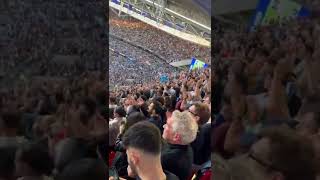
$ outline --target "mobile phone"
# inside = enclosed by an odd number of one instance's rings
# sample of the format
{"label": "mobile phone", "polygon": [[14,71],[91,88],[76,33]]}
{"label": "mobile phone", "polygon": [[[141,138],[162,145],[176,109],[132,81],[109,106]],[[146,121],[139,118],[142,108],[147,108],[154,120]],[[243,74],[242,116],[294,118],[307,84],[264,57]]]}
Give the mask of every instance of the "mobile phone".
{"label": "mobile phone", "polygon": [[111,167],[110,169],[109,167],[109,177],[113,176],[112,177],[116,180],[119,180],[119,176],[117,171],[115,167]]}

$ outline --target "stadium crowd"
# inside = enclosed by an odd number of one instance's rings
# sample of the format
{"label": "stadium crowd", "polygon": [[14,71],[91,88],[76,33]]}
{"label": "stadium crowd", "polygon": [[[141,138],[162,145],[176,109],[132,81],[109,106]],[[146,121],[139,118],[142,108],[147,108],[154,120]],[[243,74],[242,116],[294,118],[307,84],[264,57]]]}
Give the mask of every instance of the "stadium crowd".
{"label": "stadium crowd", "polygon": [[140,45],[154,52],[164,58],[169,63],[182,60],[189,59],[194,56],[206,62],[211,62],[210,53],[211,51],[209,47],[203,47],[190,42],[187,42],[160,30],[140,21],[136,20],[126,17],[127,18],[118,17],[114,12],[110,11],[109,14],[110,19],[109,20],[109,33],[122,37],[126,37],[126,39],[138,45]]}
{"label": "stadium crowd", "polygon": [[174,72],[178,73],[178,70],[151,54],[145,51],[118,39],[117,38],[109,37],[109,48],[112,48],[114,51],[109,50],[109,84],[116,86],[121,86],[147,83],[153,81],[159,81],[160,75],[169,74],[174,73]]}
{"label": "stadium crowd", "polygon": [[212,157],[214,178],[219,180],[236,179],[242,180],[257,179],[299,180],[304,179],[319,179],[319,131],[319,111],[319,95],[320,39],[318,35],[320,30],[319,18],[315,16],[306,18],[300,18],[281,24],[275,24],[259,27],[253,32],[241,32],[229,29],[216,39],[213,61],[213,110],[214,116],[211,143],[214,153]]}
{"label": "stadium crowd", "polygon": [[[107,180],[107,146],[107,132],[108,128],[107,115],[106,69],[100,69],[101,63],[107,63],[105,52],[107,31],[105,21],[100,20],[105,19],[103,1],[84,1],[72,0],[68,1],[52,0],[48,1],[42,0],[28,1],[24,0],[0,1],[1,34],[0,39],[0,67],[1,71],[0,92],[0,179],[9,180],[68,180],[72,179],[83,180]],[[79,60],[78,65],[71,64],[75,59]]]}
{"label": "stadium crowd", "polygon": [[[176,78],[170,78],[169,82],[165,83],[155,82],[144,83],[140,85],[131,86],[127,89],[118,90],[110,93],[109,102],[109,165],[113,168],[110,176],[117,174],[121,177],[128,179],[136,178],[141,179],[164,179],[162,178],[186,180],[190,179],[198,169],[209,171],[211,167],[211,162],[210,157],[211,151],[210,147],[211,119],[211,84],[210,68],[205,70],[195,71],[189,73],[184,71],[180,72]],[[116,177],[110,177],[111,180]],[[210,173],[206,175],[210,177]]]}
{"label": "stadium crowd", "polygon": [[[67,72],[71,75],[80,74],[86,70],[94,70],[102,67],[106,67],[107,58],[103,58],[107,44],[107,30],[102,17],[96,15],[105,13],[98,7],[102,7],[102,1],[97,1],[89,3],[82,1],[76,1],[72,0],[67,2],[57,1],[37,1],[37,10],[33,1],[2,1],[0,18],[1,20],[0,57],[0,72],[1,76],[18,76],[23,73],[25,76],[44,75],[63,75]],[[70,66],[77,66],[77,64],[83,67],[77,67],[78,71],[73,72]],[[79,59],[77,63],[72,59]],[[69,58],[74,55],[78,58]]]}
{"label": "stadium crowd", "polygon": [[[128,18],[119,17],[110,11],[109,30],[110,30],[109,43],[110,47],[109,52],[109,83],[118,86],[110,90],[109,99],[109,180],[118,179],[148,179],[189,180],[194,176],[198,178],[203,177],[210,179],[211,166],[210,155],[211,109],[211,69],[206,69],[191,71],[173,68],[168,63],[185,59],[189,59],[194,56],[210,61],[210,50],[179,39],[141,22]],[[160,76],[164,74],[168,76],[168,81],[161,81]]]}

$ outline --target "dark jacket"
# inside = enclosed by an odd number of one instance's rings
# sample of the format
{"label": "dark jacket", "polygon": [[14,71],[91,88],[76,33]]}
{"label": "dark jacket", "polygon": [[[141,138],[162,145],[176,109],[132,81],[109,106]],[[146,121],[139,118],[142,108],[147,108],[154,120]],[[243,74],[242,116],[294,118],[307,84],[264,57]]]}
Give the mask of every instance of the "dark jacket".
{"label": "dark jacket", "polygon": [[180,145],[166,144],[163,149],[161,156],[161,160],[163,169],[167,171],[171,172],[176,175],[177,175],[180,180],[186,180],[188,179],[192,172],[193,153],[190,145]]}
{"label": "dark jacket", "polygon": [[[164,172],[166,176],[166,180],[179,180],[179,178],[177,176],[170,172],[166,171],[164,171]],[[137,180],[141,180],[138,176],[136,179]]]}
{"label": "dark jacket", "polygon": [[204,163],[209,160],[211,152],[211,145],[210,147],[211,139],[211,124],[205,124],[201,126],[200,126],[198,131],[196,139],[191,144],[191,146],[193,150],[193,155],[194,159],[193,163],[197,165],[200,165]]}
{"label": "dark jacket", "polygon": [[150,122],[157,126],[159,129],[162,135],[164,129],[163,128],[163,124],[164,126],[162,119],[161,121],[161,117],[157,116],[152,116],[149,118],[149,122]]}

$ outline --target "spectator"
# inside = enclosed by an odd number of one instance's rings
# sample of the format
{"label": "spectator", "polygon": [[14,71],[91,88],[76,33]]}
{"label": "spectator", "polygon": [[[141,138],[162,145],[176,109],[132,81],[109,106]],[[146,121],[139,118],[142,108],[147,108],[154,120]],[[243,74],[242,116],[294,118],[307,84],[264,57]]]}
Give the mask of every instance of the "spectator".
{"label": "spectator", "polygon": [[198,128],[198,125],[189,112],[184,112],[174,111],[171,117],[164,126],[164,131],[162,136],[168,143],[167,147],[164,148],[161,155],[161,160],[163,168],[173,173],[179,177],[179,179],[186,179],[190,176],[192,171],[193,155],[192,149],[190,143],[195,140]]}
{"label": "spectator", "polygon": [[149,121],[158,127],[162,135],[164,122],[165,121],[162,117],[163,111],[161,103],[157,102],[159,101],[154,101],[149,105],[148,110],[148,111],[151,117],[150,117]]}
{"label": "spectator", "polygon": [[198,130],[196,139],[191,143],[191,146],[193,150],[194,161],[192,162],[195,164],[200,165],[206,162],[209,158],[211,153],[211,148],[207,145],[211,142],[210,138],[211,130],[211,124],[207,123],[209,119],[211,114],[207,105],[203,103],[196,103],[189,108],[189,112],[193,115],[195,119],[198,124]]}
{"label": "spectator", "polygon": [[126,121],[125,116],[126,118],[126,113],[123,107],[121,106],[119,106],[115,108],[114,113],[115,119],[109,121],[109,146],[114,146],[116,139],[120,132],[120,125]]}
{"label": "spectator", "polygon": [[118,172],[119,176],[127,176],[127,168],[128,164],[127,157],[125,152],[125,148],[123,144],[123,136],[127,130],[135,124],[139,122],[144,121],[146,120],[145,116],[140,112],[133,112],[127,117],[127,121],[122,125],[120,127],[120,132],[116,141],[115,145],[114,150],[118,151],[117,154],[118,160],[116,161],[114,161],[114,165],[116,168]]}
{"label": "spectator", "polygon": [[179,179],[175,175],[167,171],[163,170],[161,163],[161,135],[159,130],[152,124],[148,122],[139,122],[131,127],[124,135],[123,139],[123,143],[126,148],[126,152],[128,157],[129,166],[128,167],[128,175],[137,175],[137,179]]}

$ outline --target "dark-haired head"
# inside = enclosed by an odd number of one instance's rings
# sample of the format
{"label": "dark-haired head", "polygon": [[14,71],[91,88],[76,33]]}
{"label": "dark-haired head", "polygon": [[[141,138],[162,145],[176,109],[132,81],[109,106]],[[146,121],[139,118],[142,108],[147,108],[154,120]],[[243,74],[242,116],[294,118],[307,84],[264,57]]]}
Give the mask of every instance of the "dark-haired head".
{"label": "dark-haired head", "polygon": [[117,106],[114,110],[114,116],[117,117],[126,117],[126,112],[123,106]]}
{"label": "dark-haired head", "polygon": [[159,155],[161,150],[161,135],[159,130],[156,126],[149,122],[145,121],[143,121],[135,124],[127,130],[123,137],[123,145],[127,148],[125,149],[134,148],[146,153],[154,155]]}
{"label": "dark-haired head", "polygon": [[133,125],[141,121],[147,120],[146,119],[146,117],[142,114],[144,113],[138,112],[135,112],[131,113],[131,114],[127,116],[126,127],[126,129],[130,128]]}

